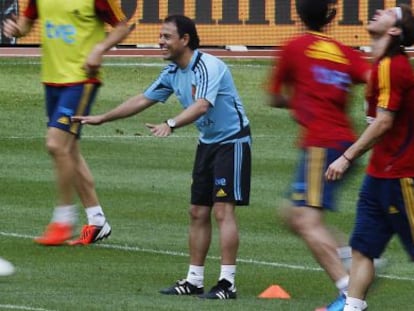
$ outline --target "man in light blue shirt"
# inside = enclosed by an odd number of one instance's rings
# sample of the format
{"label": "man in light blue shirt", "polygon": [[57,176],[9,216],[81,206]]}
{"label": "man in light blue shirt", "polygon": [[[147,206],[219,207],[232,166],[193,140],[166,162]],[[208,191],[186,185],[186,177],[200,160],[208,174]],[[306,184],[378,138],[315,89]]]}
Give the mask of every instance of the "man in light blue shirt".
{"label": "man in light blue shirt", "polygon": [[[191,19],[181,15],[172,15],[165,19],[161,28],[159,42],[164,59],[171,61],[144,93],[131,98],[107,113],[95,116],[73,117],[72,121],[79,121],[85,124],[98,124],[134,115],[159,102],[164,102],[174,93],[184,109],[178,115],[158,124],[147,124],[153,135],[159,137],[169,136],[176,129],[192,123],[196,125],[200,133],[192,175],[189,241],[190,262],[187,277],[168,288],[161,290],[161,294],[174,295],[197,295],[202,298],[213,299],[236,299],[235,279],[237,254],[239,243],[239,237],[235,213],[235,205],[249,205],[251,169],[251,138],[249,122],[228,68],[222,60],[198,50],[199,40],[195,24]],[[218,282],[209,292],[204,293],[204,266],[211,240],[212,232],[211,215],[212,211],[218,225],[221,256],[221,270]]]}
{"label": "man in light blue shirt", "polygon": [[145,97],[161,102],[165,102],[173,92],[185,110],[199,100],[207,101],[209,106],[205,114],[201,115],[195,122],[197,127],[200,132],[200,141],[206,144],[219,143],[238,133],[244,128],[248,127],[249,122],[245,114],[244,109],[234,84],[232,76],[226,64],[214,56],[194,50],[192,57],[186,67],[182,68],[173,62],[163,70],[159,77],[144,93]]}

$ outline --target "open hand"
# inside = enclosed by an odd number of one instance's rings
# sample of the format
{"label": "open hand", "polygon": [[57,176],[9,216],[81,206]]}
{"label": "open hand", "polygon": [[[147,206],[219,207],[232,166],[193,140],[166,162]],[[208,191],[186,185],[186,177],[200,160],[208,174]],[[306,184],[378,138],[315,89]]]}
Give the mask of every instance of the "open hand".
{"label": "open hand", "polygon": [[146,127],[149,128],[152,134],[157,137],[165,137],[169,136],[172,132],[171,128],[164,122],[165,123],[157,124],[152,124],[148,123],[147,122]]}

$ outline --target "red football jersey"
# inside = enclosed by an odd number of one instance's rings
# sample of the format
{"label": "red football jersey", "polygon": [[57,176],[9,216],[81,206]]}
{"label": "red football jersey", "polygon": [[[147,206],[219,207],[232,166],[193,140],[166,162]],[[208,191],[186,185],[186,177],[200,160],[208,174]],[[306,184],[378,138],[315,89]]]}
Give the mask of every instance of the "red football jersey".
{"label": "red football jersey", "polygon": [[371,156],[367,171],[369,175],[380,178],[393,178],[414,177],[414,78],[413,71],[408,58],[404,55],[399,55],[392,57],[387,57],[382,59],[374,65],[367,95],[368,103],[370,107],[376,106],[376,107],[394,112],[395,116],[392,128],[388,131],[374,147]]}
{"label": "red football jersey", "polygon": [[353,83],[365,82],[371,66],[363,57],[362,53],[340,43],[324,34],[315,32],[308,32],[289,41],[284,47],[277,65],[272,72],[269,88],[270,94],[280,94],[285,86],[292,92],[289,105],[294,118],[302,127],[303,131],[301,137],[300,145],[304,147],[312,146],[343,149],[338,144],[345,141],[352,142],[356,139],[346,112],[350,88]]}

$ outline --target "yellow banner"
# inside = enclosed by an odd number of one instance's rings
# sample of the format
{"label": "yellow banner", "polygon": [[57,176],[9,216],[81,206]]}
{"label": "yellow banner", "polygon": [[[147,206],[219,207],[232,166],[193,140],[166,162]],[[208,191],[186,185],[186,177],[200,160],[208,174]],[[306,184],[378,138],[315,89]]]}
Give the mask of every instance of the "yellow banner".
{"label": "yellow banner", "polygon": [[[122,44],[129,45],[152,46],[158,44],[158,40],[160,25],[163,18],[172,13],[184,14],[194,19],[197,25],[202,46],[215,46],[240,45],[252,47],[268,47],[282,45],[286,39],[304,29],[296,13],[295,0],[143,0],[121,0],[120,4],[132,23],[136,23],[136,28]],[[375,10],[384,6],[395,6],[397,1],[383,0],[372,0],[368,1],[354,0],[339,0],[337,6],[337,16],[327,29],[328,34],[350,46],[364,46],[370,44],[365,28],[368,20]],[[39,33],[36,26],[30,35],[17,41],[17,44],[39,44]],[[27,4],[28,0],[10,0],[8,1],[18,1],[19,10],[21,14]]]}

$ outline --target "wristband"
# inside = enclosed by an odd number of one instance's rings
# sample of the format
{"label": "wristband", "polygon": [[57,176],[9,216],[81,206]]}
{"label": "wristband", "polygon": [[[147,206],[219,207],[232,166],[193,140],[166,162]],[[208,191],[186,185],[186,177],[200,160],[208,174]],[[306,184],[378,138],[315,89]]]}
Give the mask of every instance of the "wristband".
{"label": "wristband", "polygon": [[352,160],[349,158],[343,153],[342,156],[343,157],[350,163],[348,164],[352,164]]}

